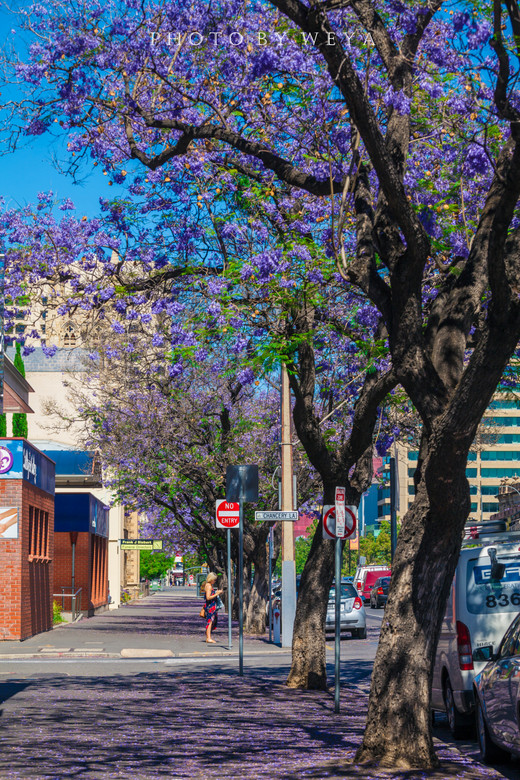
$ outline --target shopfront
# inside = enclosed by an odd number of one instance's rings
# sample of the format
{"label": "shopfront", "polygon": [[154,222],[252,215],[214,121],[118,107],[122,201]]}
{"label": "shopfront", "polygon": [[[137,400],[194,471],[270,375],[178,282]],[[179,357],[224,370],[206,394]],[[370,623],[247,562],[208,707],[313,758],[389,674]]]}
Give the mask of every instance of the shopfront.
{"label": "shopfront", "polygon": [[51,629],[53,621],[54,514],[55,471],[54,462],[23,438],[0,438],[0,572],[0,640],[20,640]]}

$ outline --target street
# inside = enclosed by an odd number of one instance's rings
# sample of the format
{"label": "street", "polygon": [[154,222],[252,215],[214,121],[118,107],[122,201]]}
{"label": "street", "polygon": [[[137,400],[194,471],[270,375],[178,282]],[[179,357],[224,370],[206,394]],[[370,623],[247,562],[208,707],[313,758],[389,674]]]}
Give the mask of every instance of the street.
{"label": "street", "polygon": [[[224,780],[255,780],[261,776],[290,780],[298,778],[350,777],[371,778],[387,776],[343,762],[353,757],[362,735],[370,677],[383,612],[367,609],[368,639],[342,641],[342,683],[340,715],[334,715],[333,693],[288,690],[284,684],[290,662],[290,653],[257,638],[245,638],[244,678],[238,676],[236,626],[232,654],[227,649],[227,628],[223,620],[216,635],[219,644],[209,649],[202,641],[202,627],[196,619],[198,601],[191,592],[169,589],[136,604],[64,627],[24,642],[0,644],[0,681],[2,726],[0,777],[38,780],[74,777],[89,780],[116,778]],[[515,767],[494,771],[474,762],[478,752],[475,743],[465,743],[456,751],[444,727],[434,733],[445,745],[438,746],[444,769],[431,777],[490,778],[519,777]],[[333,638],[327,642],[329,680],[333,680]],[[392,774],[393,778],[420,778],[422,773]],[[138,657],[153,652],[155,657]]]}

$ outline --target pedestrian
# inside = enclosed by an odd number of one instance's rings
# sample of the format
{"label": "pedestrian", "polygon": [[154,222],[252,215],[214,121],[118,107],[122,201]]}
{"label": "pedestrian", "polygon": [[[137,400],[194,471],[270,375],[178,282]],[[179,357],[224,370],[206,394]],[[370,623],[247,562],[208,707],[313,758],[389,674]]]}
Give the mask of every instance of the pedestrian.
{"label": "pedestrian", "polygon": [[217,602],[224,590],[218,590],[214,587],[217,580],[217,576],[214,572],[210,572],[207,576],[204,585],[206,624],[206,643],[217,643],[211,637],[211,630],[216,627],[217,621]]}

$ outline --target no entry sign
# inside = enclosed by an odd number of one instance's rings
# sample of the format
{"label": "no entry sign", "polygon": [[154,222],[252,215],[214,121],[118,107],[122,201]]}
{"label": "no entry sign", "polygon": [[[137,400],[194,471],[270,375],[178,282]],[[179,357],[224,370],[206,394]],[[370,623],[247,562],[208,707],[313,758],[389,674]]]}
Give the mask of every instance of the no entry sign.
{"label": "no entry sign", "polygon": [[[336,518],[334,505],[325,505],[323,508],[323,538],[328,539],[336,539]],[[356,506],[345,506],[345,527],[344,534],[338,538],[346,539],[354,534],[357,526],[356,513]]]}
{"label": "no entry sign", "polygon": [[225,529],[238,528],[239,524],[240,507],[239,502],[232,502],[222,499],[216,501],[216,527]]}

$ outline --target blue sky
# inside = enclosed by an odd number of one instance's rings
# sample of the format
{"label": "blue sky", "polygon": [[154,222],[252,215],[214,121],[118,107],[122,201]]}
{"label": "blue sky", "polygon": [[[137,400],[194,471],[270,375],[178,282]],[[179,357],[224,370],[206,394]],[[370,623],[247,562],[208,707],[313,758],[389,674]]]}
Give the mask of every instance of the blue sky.
{"label": "blue sky", "polygon": [[[83,181],[76,185],[71,178],[57,169],[54,159],[66,161],[66,141],[46,135],[21,139],[20,146],[14,153],[6,153],[5,148],[1,149],[0,164],[0,194],[9,209],[35,202],[39,192],[46,192],[50,190],[61,200],[68,197],[73,201],[81,215],[94,216],[99,212],[99,197],[112,198],[118,194],[119,190],[116,185],[110,187],[100,168],[85,169]],[[11,32],[17,28],[17,17],[8,11],[5,0],[0,0],[0,44],[3,49],[15,42],[19,50],[23,48],[22,35]],[[20,0],[19,5],[28,5],[27,0]],[[5,89],[0,99],[5,101],[6,93]]]}

